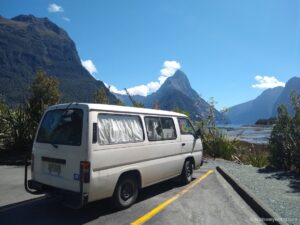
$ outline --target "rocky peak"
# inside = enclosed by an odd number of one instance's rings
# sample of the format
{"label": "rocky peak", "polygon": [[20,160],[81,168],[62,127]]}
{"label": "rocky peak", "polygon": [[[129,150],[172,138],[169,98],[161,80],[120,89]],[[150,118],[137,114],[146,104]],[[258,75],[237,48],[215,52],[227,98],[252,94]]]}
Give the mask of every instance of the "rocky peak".
{"label": "rocky peak", "polygon": [[191,98],[194,99],[198,98],[198,94],[193,90],[187,77],[185,73],[180,70],[177,70],[174,75],[168,78],[161,87],[159,91],[163,92],[169,89],[175,89],[181,92]]}
{"label": "rocky peak", "polygon": [[[74,43],[65,31],[47,18],[38,18],[32,15],[21,15],[10,19],[0,18],[0,95],[3,95],[8,103],[13,104],[21,103],[28,92],[28,88],[32,81],[38,69],[44,70],[47,74],[56,78],[60,81],[60,89],[62,92],[64,102],[77,101],[90,102],[99,87],[104,87],[104,84],[95,80],[82,65]],[[112,94],[109,94],[109,97],[112,102],[116,100]]]}
{"label": "rocky peak", "polygon": [[14,21],[21,22],[28,24],[30,28],[35,27],[43,30],[52,31],[57,34],[59,35],[61,34],[66,35],[66,32],[48,19],[47,17],[41,18],[36,17],[32,15],[21,15],[14,17],[10,20]]}

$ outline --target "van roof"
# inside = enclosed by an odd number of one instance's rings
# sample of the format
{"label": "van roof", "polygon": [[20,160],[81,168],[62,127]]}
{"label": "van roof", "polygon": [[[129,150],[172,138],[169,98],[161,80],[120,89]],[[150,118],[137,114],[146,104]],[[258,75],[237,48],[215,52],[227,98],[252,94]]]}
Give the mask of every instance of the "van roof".
{"label": "van roof", "polygon": [[162,115],[174,116],[183,117],[188,117],[184,114],[183,114],[171,111],[142,108],[123,106],[114,105],[102,104],[80,103],[73,103],[70,105],[71,103],[63,103],[65,104],[61,104],[50,106],[48,110],[65,108],[69,106],[71,109],[75,106],[84,106],[88,108],[89,110],[104,111],[118,112],[133,113],[143,114]]}

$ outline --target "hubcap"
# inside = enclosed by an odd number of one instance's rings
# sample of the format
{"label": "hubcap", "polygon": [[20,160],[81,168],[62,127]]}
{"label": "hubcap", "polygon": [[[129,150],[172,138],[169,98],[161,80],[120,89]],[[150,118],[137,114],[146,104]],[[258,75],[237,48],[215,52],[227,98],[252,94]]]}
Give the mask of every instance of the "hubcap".
{"label": "hubcap", "polygon": [[127,183],[125,183],[121,188],[121,198],[125,201],[132,197],[133,195],[133,188],[131,184]]}

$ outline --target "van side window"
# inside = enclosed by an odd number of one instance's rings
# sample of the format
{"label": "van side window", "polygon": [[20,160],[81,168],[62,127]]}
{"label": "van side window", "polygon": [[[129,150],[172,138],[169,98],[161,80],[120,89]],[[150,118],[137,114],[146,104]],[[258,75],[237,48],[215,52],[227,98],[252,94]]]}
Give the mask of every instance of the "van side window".
{"label": "van side window", "polygon": [[188,134],[195,135],[195,131],[192,125],[188,119],[186,118],[178,118],[179,125],[181,134]]}
{"label": "van side window", "polygon": [[176,133],[175,128],[174,122],[172,118],[162,118],[164,117],[160,118],[162,126],[163,132],[163,139],[165,140],[169,140],[176,139],[177,137]]}
{"label": "van side window", "polygon": [[126,143],[131,143],[140,142],[144,140],[144,135],[141,121],[140,117],[136,116],[126,115],[102,114],[98,114],[98,129],[99,145],[115,144]]}
{"label": "van side window", "polygon": [[176,139],[177,136],[176,135],[175,126],[172,118],[156,117],[145,117],[145,121],[148,139],[150,141],[169,140]]}

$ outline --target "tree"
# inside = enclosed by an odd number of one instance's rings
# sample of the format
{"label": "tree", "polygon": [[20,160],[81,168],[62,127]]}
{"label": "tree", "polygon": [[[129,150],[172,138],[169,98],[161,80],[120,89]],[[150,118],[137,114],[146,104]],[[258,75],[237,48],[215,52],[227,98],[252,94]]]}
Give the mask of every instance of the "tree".
{"label": "tree", "polygon": [[182,110],[181,108],[177,107],[176,108],[172,110],[175,112],[179,112],[178,113],[184,114],[189,117],[190,117],[190,112]]}
{"label": "tree", "polygon": [[32,141],[35,132],[33,131],[31,125],[30,127],[31,121],[30,115],[27,112],[25,107],[27,106],[25,105],[20,105],[14,108],[8,109],[5,115],[5,120],[7,129],[6,131],[6,135],[3,143],[6,149],[28,151],[31,149]]}
{"label": "tree", "polygon": [[159,110],[160,108],[159,102],[157,101],[156,100],[153,106],[153,109],[155,109]]}
{"label": "tree", "polygon": [[9,111],[7,106],[2,98],[0,98],[0,150],[2,146],[3,147],[5,141],[8,135],[9,128],[8,124],[7,117]]}
{"label": "tree", "polygon": [[271,162],[276,168],[288,170],[294,170],[300,172],[300,99],[294,91],[291,95],[291,102],[294,108],[294,115],[292,116],[289,115],[286,107],[282,105],[278,108],[278,116],[277,121],[272,131],[270,141]]}
{"label": "tree", "polygon": [[143,108],[144,108],[144,104],[141,103],[137,101],[134,101],[133,104],[134,107]]}
{"label": "tree", "polygon": [[295,114],[294,115],[293,119],[292,117],[291,125],[292,139],[291,144],[292,148],[291,155],[291,162],[293,166],[298,171],[296,172],[300,173],[300,99],[296,92],[293,92],[291,96],[291,101],[293,105]]}
{"label": "tree", "polygon": [[275,125],[272,130],[270,140],[270,150],[271,154],[270,159],[271,163],[277,168],[282,169],[289,169],[290,165],[290,156],[291,148],[292,146],[290,145],[291,141],[291,119],[288,114],[286,107],[284,105],[280,105],[277,110],[278,112],[278,116],[277,121]]}
{"label": "tree", "polygon": [[209,104],[207,118],[208,126],[209,126],[213,129],[217,128],[216,127],[216,123],[215,112],[214,112],[216,104],[217,104],[217,102],[212,96],[209,101]]}
{"label": "tree", "polygon": [[133,107],[144,108],[144,104],[143,104],[139,102],[134,100],[127,89],[125,87],[124,89],[128,96],[133,106]]}
{"label": "tree", "polygon": [[199,121],[196,123],[196,127],[201,130],[201,137],[205,153],[213,157],[222,158],[229,160],[231,160],[233,155],[235,154],[238,148],[235,140],[233,141],[229,141],[220,129],[216,126],[215,113],[215,109],[216,101],[212,97],[209,102],[209,106],[207,114],[207,118],[203,118]]}
{"label": "tree", "polygon": [[114,104],[114,105],[125,106],[125,105],[121,100],[117,99],[115,103]]}
{"label": "tree", "polygon": [[94,96],[94,103],[105,104],[109,104],[108,94],[106,88],[102,87],[100,87],[97,91]]}
{"label": "tree", "polygon": [[33,139],[39,122],[46,108],[50,105],[57,104],[60,98],[60,94],[58,88],[58,82],[57,80],[47,76],[42,70],[38,70],[36,74],[35,78],[30,88],[30,96],[26,103],[17,106],[13,108],[9,108],[1,99],[0,104],[0,143],[5,146],[6,149],[19,150],[30,150]]}
{"label": "tree", "polygon": [[32,131],[32,136],[34,136],[36,129],[43,114],[46,109],[51,105],[57,104],[60,100],[59,83],[57,79],[49,77],[44,71],[38,70],[36,74],[35,78],[30,88],[31,95],[28,100],[27,111],[29,115],[30,121],[30,127]]}

